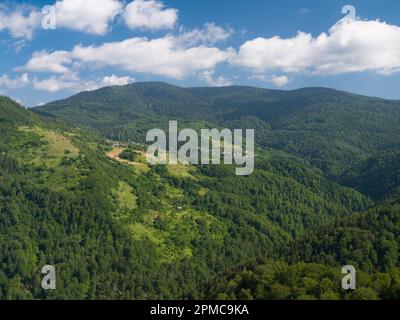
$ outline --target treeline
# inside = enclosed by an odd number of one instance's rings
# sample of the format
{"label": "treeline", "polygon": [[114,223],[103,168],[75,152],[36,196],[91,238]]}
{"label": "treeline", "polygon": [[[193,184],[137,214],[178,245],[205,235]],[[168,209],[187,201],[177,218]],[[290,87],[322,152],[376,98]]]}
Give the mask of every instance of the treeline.
{"label": "treeline", "polygon": [[350,169],[344,173],[340,180],[344,184],[349,186],[378,201],[394,202],[400,197],[400,148],[394,148],[382,152],[356,164]]}
{"label": "treeline", "polygon": [[395,267],[400,265],[399,247],[400,239],[400,205],[374,208],[366,212],[356,213],[344,218],[339,219],[335,222],[321,227],[314,231],[309,232],[295,241],[286,249],[282,251],[282,255],[289,257],[289,260],[293,262],[314,262],[329,265],[345,265],[349,264],[367,272],[376,272],[374,271],[386,272]]}
{"label": "treeline", "polygon": [[332,267],[315,263],[299,263],[291,265],[281,261],[265,261],[257,263],[251,263],[239,269],[227,272],[217,280],[211,290],[209,299],[233,300],[240,299],[251,300],[255,299],[260,300],[366,300],[386,299],[395,300],[400,299],[400,268],[394,268],[385,273],[378,273],[370,274],[360,271],[356,272],[356,290],[343,290],[342,285],[342,280],[345,275],[341,273],[341,267]]}

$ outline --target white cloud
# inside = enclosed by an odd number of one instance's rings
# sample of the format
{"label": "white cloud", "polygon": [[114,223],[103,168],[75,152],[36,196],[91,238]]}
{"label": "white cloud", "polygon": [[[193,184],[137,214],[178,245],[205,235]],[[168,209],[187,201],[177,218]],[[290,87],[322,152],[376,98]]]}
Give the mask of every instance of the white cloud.
{"label": "white cloud", "polygon": [[161,1],[151,0],[135,0],[126,6],[123,16],[128,27],[132,29],[147,29],[152,30],[169,29],[173,28],[178,19],[178,10],[172,8],[166,9],[164,5]]}
{"label": "white cloud", "polygon": [[323,33],[314,39],[311,34],[299,32],[296,37],[285,39],[279,37],[265,38],[259,38],[248,41],[241,46],[237,55],[231,62],[235,65],[244,67],[259,73],[271,70],[277,70],[283,72],[308,72],[314,74],[335,74],[368,71],[374,71],[384,74],[389,74],[400,71],[400,27],[377,21],[366,21],[356,20],[349,22],[341,20],[330,29],[328,34]]}
{"label": "white cloud", "polygon": [[102,80],[102,85],[107,86],[121,86],[126,85],[135,81],[135,79],[127,76],[125,77],[119,77],[115,75],[110,75],[112,76],[105,76]]}
{"label": "white cloud", "polygon": [[[43,51],[35,52],[25,66],[16,68],[17,71],[44,72],[67,75],[85,67],[97,68],[102,67],[116,67],[128,72],[145,73],[177,79],[182,79],[188,76],[209,70],[213,70],[217,64],[227,61],[234,55],[234,50],[230,48],[223,50],[216,47],[203,44],[191,45],[187,43],[185,33],[181,32],[177,36],[169,35],[151,40],[147,38],[132,38],[117,42],[108,42],[98,46],[89,46],[77,45],[70,51],[57,51],[51,52]],[[207,30],[213,30],[218,27],[210,23],[203,31],[197,30],[195,34],[202,34],[201,41],[211,41],[211,36],[205,36]],[[226,34],[220,33],[212,41],[226,39]]]}
{"label": "white cloud", "polygon": [[35,89],[45,91],[52,92],[56,92],[65,90],[73,92],[86,91],[90,91],[98,89],[102,87],[109,86],[117,86],[126,85],[135,81],[136,80],[128,76],[124,77],[119,77],[115,75],[107,76],[93,80],[86,80],[80,79],[77,75],[73,74],[72,76],[67,76],[63,75],[59,76],[52,76],[48,78],[40,80],[36,78],[33,81],[33,85]]}
{"label": "white cloud", "polygon": [[65,74],[70,72],[69,68],[64,65],[71,64],[72,60],[68,51],[55,51],[51,53],[44,51],[37,51],[33,55],[26,65],[23,67],[16,68],[17,71],[43,72],[47,72],[59,74]]}
{"label": "white cloud", "polygon": [[33,36],[35,31],[40,27],[40,23],[42,18],[41,13],[33,7],[23,5],[11,8],[12,9],[8,8],[4,5],[0,5],[0,31],[8,31],[12,38],[21,38],[31,40]]}
{"label": "white cloud", "polygon": [[208,83],[209,85],[214,86],[220,87],[224,86],[228,86],[232,85],[233,82],[230,80],[222,76],[220,76],[216,78],[214,77],[215,71],[213,70],[206,70],[200,74],[200,77]]}
{"label": "white cloud", "polygon": [[201,44],[208,45],[213,45],[219,42],[224,41],[231,37],[234,31],[230,28],[226,29],[216,25],[215,23],[205,23],[203,28],[198,28],[191,30],[186,30],[182,27],[179,29],[180,34],[176,37],[178,42],[184,45],[189,46],[193,46]]}
{"label": "white cloud", "polygon": [[0,76],[0,87],[2,87],[8,89],[15,89],[22,88],[26,86],[30,83],[29,75],[25,73],[15,78],[9,78],[9,76],[8,75],[4,75]]}
{"label": "white cloud", "polygon": [[93,46],[86,47],[82,46],[75,47],[71,54],[74,58],[87,64],[102,66],[114,66],[119,67],[126,71],[135,72],[146,73],[180,79],[199,71],[212,69],[219,63],[227,60],[231,54],[230,50],[226,51],[213,47],[199,46],[187,48],[182,47],[175,37],[171,36],[151,40],[144,38],[133,38],[125,40],[121,42],[110,42],[97,47]]}
{"label": "white cloud", "polygon": [[273,75],[270,81],[276,86],[281,87],[286,85],[289,81],[288,77],[286,76],[277,76]]}
{"label": "white cloud", "polygon": [[99,4],[99,0],[61,0],[56,2],[55,6],[56,10],[56,15],[57,27],[64,27],[70,29],[84,32],[97,35],[105,35],[109,30],[110,24],[114,19],[122,10],[122,3],[118,0],[101,0]]}
{"label": "white cloud", "polygon": [[80,82],[75,81],[66,79],[62,77],[54,76],[51,77],[46,79],[40,80],[39,81],[36,77],[34,80],[33,85],[35,89],[51,92],[55,92],[63,90],[77,90],[80,86]]}
{"label": "white cloud", "polygon": [[274,85],[278,87],[282,87],[288,84],[290,80],[289,79],[287,76],[279,76],[275,75],[275,74],[270,77],[264,74],[257,74],[249,77],[250,80],[256,80],[268,83],[272,83]]}
{"label": "white cloud", "polygon": [[[104,35],[109,31],[111,23],[118,14],[122,12],[123,6],[119,0],[101,0],[101,5],[99,5],[99,0],[59,0],[55,2],[56,22],[57,27],[65,28],[84,32],[97,35]],[[28,40],[32,39],[35,32],[41,27],[44,16],[39,8],[26,5],[15,6],[8,9],[5,5],[0,5],[0,31],[7,30],[13,38],[23,38]]]}
{"label": "white cloud", "polygon": [[[254,75],[250,78],[271,83],[278,87],[285,86],[294,73],[320,74],[337,74],[353,72],[371,71],[388,74],[400,71],[400,27],[379,21],[370,21],[354,20],[349,22],[341,20],[327,32],[314,37],[310,34],[302,32],[291,38],[281,38],[277,36],[270,38],[257,38],[246,42],[237,50],[230,48],[222,48],[216,44],[224,41],[232,35],[233,29],[219,27],[213,23],[207,23],[201,28],[185,30],[182,26],[176,34],[168,34],[163,37],[153,39],[134,37],[122,41],[108,42],[98,45],[77,45],[69,51],[37,51],[25,65],[15,70],[27,72],[47,72],[55,75],[43,80],[35,80],[35,88],[57,91],[66,89],[70,90],[90,88],[100,85],[126,84],[134,80],[128,77],[119,77],[112,75],[104,78],[86,82],[74,79],[74,75],[85,68],[117,68],[128,73],[143,73],[177,79],[183,79],[190,76],[199,77],[211,85],[220,86],[232,84],[230,80],[222,76],[214,76],[217,65],[226,62],[247,69]],[[97,30],[107,31],[109,20],[105,19],[105,25]],[[168,11],[159,3],[162,12]],[[87,32],[87,28],[81,27]]]}

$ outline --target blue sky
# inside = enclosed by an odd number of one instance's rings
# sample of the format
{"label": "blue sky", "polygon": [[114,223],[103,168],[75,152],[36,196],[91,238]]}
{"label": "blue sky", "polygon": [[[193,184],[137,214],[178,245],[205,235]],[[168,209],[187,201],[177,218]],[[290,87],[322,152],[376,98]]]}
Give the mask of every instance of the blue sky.
{"label": "blue sky", "polygon": [[[163,81],[183,86],[204,86],[247,85],[286,90],[311,86],[325,86],[372,96],[400,99],[400,2],[396,0],[372,1],[358,1],[220,0],[126,0],[71,0],[41,1],[1,1],[0,9],[0,94],[11,96],[26,106],[32,106],[68,96],[83,90],[91,90],[108,85],[121,85],[136,81]],[[56,28],[48,30],[42,28],[44,5],[54,5],[54,11],[45,18],[55,18]],[[345,18],[341,8],[350,4],[355,10],[355,16]]]}

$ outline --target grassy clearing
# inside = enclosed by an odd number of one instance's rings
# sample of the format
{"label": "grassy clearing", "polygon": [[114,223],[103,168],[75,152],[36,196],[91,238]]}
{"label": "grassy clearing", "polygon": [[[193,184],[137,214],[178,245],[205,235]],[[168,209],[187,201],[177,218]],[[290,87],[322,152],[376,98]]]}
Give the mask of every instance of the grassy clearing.
{"label": "grassy clearing", "polygon": [[[152,211],[146,216],[143,223],[136,223],[129,225],[129,229],[132,233],[132,237],[137,240],[141,240],[145,239],[152,242],[157,246],[161,261],[169,263],[192,257],[197,249],[192,245],[193,241],[206,237],[222,245],[227,232],[226,228],[222,227],[218,219],[206,213],[197,211],[190,208],[185,208],[180,211],[174,210],[169,210],[160,212]],[[162,229],[156,226],[156,220],[162,221]]]}
{"label": "grassy clearing", "polygon": [[117,198],[118,203],[121,208],[125,208],[129,210],[134,210],[137,206],[137,197],[132,191],[132,187],[128,185],[128,184],[124,182],[120,182],[119,184],[119,188],[115,191],[115,194]]}
{"label": "grassy clearing", "polygon": [[[119,156],[127,147],[123,147],[117,146],[119,147],[114,147],[106,153],[106,156],[114,160],[124,164],[132,166],[133,168],[142,173],[146,173],[150,170],[150,166],[148,165],[147,160],[146,153],[143,151],[135,150],[139,153],[139,158],[135,161],[129,161],[125,159],[120,158]],[[192,174],[196,168],[190,165],[186,165],[178,164],[176,165],[167,165],[167,169],[169,173],[173,176],[180,178],[188,178],[195,179]],[[167,154],[167,160],[168,158],[168,152]]]}
{"label": "grassy clearing", "polygon": [[118,187],[112,190],[112,194],[115,202],[118,208],[114,213],[113,211],[113,216],[115,219],[123,221],[123,223],[129,223],[130,219],[132,218],[133,210],[137,208],[137,196],[135,195],[131,186],[124,182],[120,181]]}
{"label": "grassy clearing", "polygon": [[210,190],[206,188],[202,188],[198,191],[198,195],[201,197],[204,197],[209,191]]}
{"label": "grassy clearing", "polygon": [[147,226],[143,224],[131,224],[129,228],[132,233],[133,238],[136,239],[147,239],[156,244],[161,245],[164,243],[164,238],[162,234],[158,229],[156,232],[156,230]]}
{"label": "grassy clearing", "polygon": [[112,150],[106,153],[106,156],[114,160],[124,164],[132,166],[132,167],[140,172],[147,173],[150,169],[147,163],[146,156],[144,152],[140,152],[138,151],[140,155],[138,161],[135,162],[126,160],[119,157],[119,155],[127,148],[123,147],[113,147]]}
{"label": "grassy clearing", "polygon": [[38,127],[20,127],[19,130],[21,131],[34,133],[39,135],[43,140],[47,142],[47,148],[45,148],[48,156],[51,157],[62,157],[67,154],[70,157],[77,157],[79,154],[79,149],[75,147],[69,139],[63,135],[54,131]]}
{"label": "grassy clearing", "polygon": [[34,166],[38,173],[35,181],[39,184],[57,190],[74,188],[84,178],[87,172],[79,166],[79,157],[80,150],[72,144],[72,142],[65,136],[55,131],[39,127],[25,127],[19,127],[18,141],[15,141],[15,150],[24,162]]}
{"label": "grassy clearing", "polygon": [[132,234],[133,238],[137,240],[141,240],[145,239],[154,243],[158,248],[158,252],[160,255],[160,261],[167,263],[172,263],[183,259],[192,257],[192,249],[188,246],[178,247],[172,239],[172,238],[176,238],[176,235],[158,230],[143,224],[134,224],[129,227]]}
{"label": "grassy clearing", "polygon": [[192,176],[192,172],[194,169],[194,167],[190,165],[186,165],[178,164],[176,165],[167,165],[168,172],[173,176],[180,178],[189,178],[196,179]]}

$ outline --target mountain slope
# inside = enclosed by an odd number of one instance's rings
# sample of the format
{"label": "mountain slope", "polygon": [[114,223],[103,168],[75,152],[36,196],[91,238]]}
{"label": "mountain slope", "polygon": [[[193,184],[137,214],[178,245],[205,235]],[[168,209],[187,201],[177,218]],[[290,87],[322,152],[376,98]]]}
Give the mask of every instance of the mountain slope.
{"label": "mountain slope", "polygon": [[[274,150],[261,150],[257,153],[255,173],[249,177],[236,177],[232,166],[173,166],[149,167],[143,158],[133,162],[123,162],[112,156],[116,151],[101,139],[81,129],[40,117],[3,97],[0,101],[0,119],[11,120],[0,122],[0,172],[0,297],[26,299],[38,298],[79,299],[149,299],[203,298],[207,296],[209,285],[225,270],[255,258],[279,257],[280,248],[291,239],[295,239],[309,230],[331,222],[339,217],[351,215],[354,210],[362,210],[371,205],[371,201],[358,192],[329,181],[321,172],[306,161]],[[43,291],[40,287],[40,270],[46,264],[54,264],[58,271],[57,290],[53,292]]]}
{"label": "mountain slope", "polygon": [[[381,207],[339,218],[334,222],[310,231],[282,248],[281,258],[287,261],[278,261],[264,260],[251,262],[226,271],[219,277],[210,290],[210,298],[225,299],[293,299],[308,300],[320,299],[324,300],[349,299],[363,300],[386,299],[400,299],[399,236],[400,209],[399,205]],[[357,280],[357,289],[345,291],[341,288],[342,275],[341,270],[344,265],[351,265],[356,268]]]}
{"label": "mountain slope", "polygon": [[372,198],[376,200],[383,200],[385,197],[387,201],[390,201],[398,199],[400,194],[400,148],[385,150],[384,151],[362,162],[357,164],[343,175],[341,179],[344,184],[356,189]]}
{"label": "mountain slope", "polygon": [[399,236],[400,232],[399,224],[400,220],[400,206],[398,205],[382,206],[348,216],[339,218],[333,223],[328,224],[315,230],[309,230],[309,232],[292,243],[288,246],[289,250],[284,255],[288,257],[291,262],[313,262],[331,265],[344,265],[349,264],[354,266],[359,270],[370,272],[377,270],[383,272],[387,272],[393,268],[400,265],[399,246],[400,240]]}
{"label": "mountain slope", "polygon": [[10,126],[16,123],[30,123],[34,117],[34,115],[28,111],[21,107],[14,101],[6,97],[0,96],[0,122],[3,127],[7,125]]}
{"label": "mountain slope", "polygon": [[136,83],[122,87],[109,87],[90,92],[85,92],[64,100],[54,102],[33,110],[39,114],[69,121],[98,131],[106,137],[119,140],[127,140],[144,141],[146,132],[155,127],[166,128],[169,120],[180,120],[183,126],[203,127],[207,126],[237,128],[254,128],[256,132],[256,140],[260,146],[270,147],[288,152],[307,159],[330,175],[338,176],[354,163],[368,158],[382,151],[400,146],[400,102],[366,97],[324,88],[310,88],[291,91],[270,90],[247,87],[203,88],[181,88],[162,83]]}

